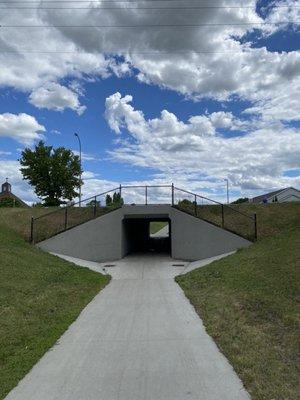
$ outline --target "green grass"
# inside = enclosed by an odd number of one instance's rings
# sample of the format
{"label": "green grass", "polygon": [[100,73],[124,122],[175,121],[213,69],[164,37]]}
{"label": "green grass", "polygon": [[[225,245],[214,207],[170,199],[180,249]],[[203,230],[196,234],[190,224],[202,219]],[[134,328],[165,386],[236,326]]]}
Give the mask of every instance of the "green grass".
{"label": "green grass", "polygon": [[[33,208],[0,208],[0,225],[9,227],[18,233],[28,242],[30,238],[31,217],[42,217],[34,222],[34,239],[36,243],[63,231],[65,228],[65,209],[56,207],[42,208],[35,207]],[[96,214],[95,216],[93,207],[86,207],[74,207],[68,208],[67,219],[67,228],[70,228],[105,214],[114,210],[114,207],[98,207],[96,210]]]}
{"label": "green grass", "polygon": [[[257,215],[258,239],[271,236],[280,233],[284,229],[291,228],[297,225],[300,226],[300,203],[294,202],[296,203],[274,203],[263,205],[265,204],[250,204],[248,203],[236,205],[230,205],[231,208],[224,206],[224,227],[251,240],[254,240],[254,221],[235,211],[239,211],[251,217],[256,213]],[[222,226],[222,207],[219,205],[199,205],[197,208],[197,214],[199,218],[202,218],[219,226]],[[179,208],[194,215],[195,211],[195,207],[192,205],[184,205]]]}
{"label": "green grass", "polygon": [[257,205],[251,204],[243,204],[235,206],[238,210],[252,214],[255,213],[257,214],[258,227],[258,238],[260,239],[276,235],[282,232],[295,227],[300,227],[300,202],[296,202],[292,203],[281,203],[283,204],[276,203],[264,205],[262,204]]}
{"label": "green grass", "polygon": [[6,214],[1,209],[0,224],[0,380],[0,400],[4,397],[32,367],[49,348],[54,345],[57,340],[68,327],[78,316],[81,311],[109,281],[109,277],[97,273],[74,265],[42,251],[28,244],[15,232],[9,229],[3,225],[13,225],[19,231],[24,232],[24,225],[29,211],[16,209]]}
{"label": "green grass", "polygon": [[150,232],[151,234],[155,234],[156,233],[162,229],[168,224],[167,222],[159,221],[154,221],[150,222]]}
{"label": "green grass", "polygon": [[13,230],[20,235],[26,240],[28,240],[30,235],[30,225],[31,217],[37,217],[44,214],[49,213],[54,208],[39,208],[0,208],[0,226],[9,228]]}
{"label": "green grass", "polygon": [[[235,254],[205,267],[198,269],[176,279],[202,319],[208,332],[214,339],[221,350],[231,363],[245,385],[253,400],[294,400],[299,398],[300,349],[299,332],[300,258],[300,230],[295,223],[298,219],[291,210],[300,209],[290,205],[282,207],[270,205],[267,209],[268,213],[260,218],[266,224],[262,231],[265,237],[247,249],[240,250]],[[256,211],[264,209],[255,207]]]}

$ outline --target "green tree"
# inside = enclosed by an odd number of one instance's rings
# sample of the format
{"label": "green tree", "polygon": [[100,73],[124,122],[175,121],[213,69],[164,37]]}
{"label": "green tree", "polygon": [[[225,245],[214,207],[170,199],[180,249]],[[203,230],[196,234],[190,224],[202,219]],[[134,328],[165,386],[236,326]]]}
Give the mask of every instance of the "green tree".
{"label": "green tree", "polygon": [[181,207],[189,207],[194,205],[194,202],[191,201],[187,199],[182,199],[184,200],[179,200],[178,202],[178,206]]}
{"label": "green tree", "polygon": [[112,205],[112,198],[108,193],[106,196],[106,206],[108,206],[108,207]]}
{"label": "green tree", "polygon": [[236,200],[231,203],[233,204],[238,204],[247,203],[249,202],[249,198],[245,197],[246,198],[239,198]]}
{"label": "green tree", "polygon": [[118,206],[122,206],[124,203],[124,201],[119,192],[115,192],[113,195],[113,205]]}
{"label": "green tree", "polygon": [[88,207],[96,207],[94,206],[99,207],[101,206],[101,202],[96,200],[91,200],[90,202],[85,205]]}
{"label": "green tree", "polygon": [[79,195],[76,191],[82,183],[80,176],[81,170],[79,157],[75,155],[72,151],[62,147],[55,149],[51,146],[45,146],[44,142],[40,141],[33,151],[27,147],[22,153],[20,163],[22,167],[21,171],[23,175],[23,179],[28,180],[31,185],[35,188],[35,192],[37,196],[43,199],[45,206],[58,206],[67,202],[72,200]]}
{"label": "green tree", "polygon": [[119,207],[123,205],[124,203],[124,201],[119,192],[114,192],[113,196],[111,198],[111,195],[107,194],[106,197],[106,206],[109,207]]}

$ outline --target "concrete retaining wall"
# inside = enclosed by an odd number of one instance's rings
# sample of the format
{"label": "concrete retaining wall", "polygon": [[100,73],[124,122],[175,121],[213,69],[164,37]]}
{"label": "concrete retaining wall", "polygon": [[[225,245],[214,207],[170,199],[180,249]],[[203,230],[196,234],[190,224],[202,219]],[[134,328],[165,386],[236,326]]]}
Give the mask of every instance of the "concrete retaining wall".
{"label": "concrete retaining wall", "polygon": [[[215,256],[249,246],[250,242],[238,236],[199,219],[193,217],[167,205],[150,205],[148,206],[125,206],[108,214],[57,235],[38,244],[39,247],[47,251],[92,261],[110,261],[122,258],[127,254],[131,247],[127,237],[128,233],[124,220],[133,219],[162,219],[169,218],[171,222],[171,238],[172,258],[193,261]],[[141,223],[141,228],[145,225]]]}
{"label": "concrete retaining wall", "polygon": [[110,213],[85,223],[37,244],[37,246],[46,251],[92,261],[107,261],[119,259],[123,257],[123,252],[122,215],[122,210],[118,209]]}
{"label": "concrete retaining wall", "polygon": [[172,257],[176,259],[195,261],[198,260],[216,256],[236,250],[240,248],[247,247],[252,243],[239,236],[215,226],[211,224],[175,209],[172,208],[171,218],[172,224]]}

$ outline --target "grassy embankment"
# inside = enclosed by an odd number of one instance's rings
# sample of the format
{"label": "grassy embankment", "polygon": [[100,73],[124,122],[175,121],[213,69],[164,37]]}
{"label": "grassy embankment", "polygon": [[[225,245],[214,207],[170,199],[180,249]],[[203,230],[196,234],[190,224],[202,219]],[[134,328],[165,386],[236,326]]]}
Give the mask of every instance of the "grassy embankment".
{"label": "grassy embankment", "polygon": [[300,204],[271,204],[267,206],[244,206],[245,210],[257,211],[259,223],[259,241],[247,249],[240,250],[231,256],[177,278],[178,282],[203,320],[207,330],[243,381],[253,400],[294,400],[299,398],[299,368],[300,362],[299,321],[300,267]]}
{"label": "grassy embankment", "polygon": [[[299,213],[299,204],[295,203],[259,205],[244,203],[246,204],[235,205],[231,204],[229,209],[229,207],[224,206],[224,222],[225,228],[252,240],[254,237],[254,221],[248,217],[253,217],[254,213],[257,213],[258,229],[258,239],[279,233],[284,229],[294,226],[295,213]],[[198,205],[197,210],[197,214],[199,218],[202,218],[219,226],[222,226],[222,209],[220,205]],[[195,207],[192,205],[183,205],[178,208],[181,209],[195,216]],[[239,211],[247,215],[247,216],[241,214],[235,211]]]}
{"label": "grassy embankment", "polygon": [[153,234],[157,233],[158,232],[162,229],[169,223],[166,222],[158,221],[154,221],[150,223],[150,233]]}
{"label": "grassy embankment", "polygon": [[[29,241],[30,233],[31,217],[39,217],[45,215],[43,218],[35,221],[34,226],[34,238],[36,242],[48,238],[65,229],[65,219],[66,217],[64,208],[41,208],[37,207],[35,208],[0,208],[0,225],[6,226],[12,229],[23,237],[27,241]],[[72,207],[67,209],[67,228],[70,228],[80,224],[86,222],[95,217],[98,217],[114,210],[114,207],[98,207],[95,215],[93,207]]]}
{"label": "grassy embankment", "polygon": [[[32,367],[39,359],[58,339],[68,327],[77,317],[81,311],[109,281],[108,277],[74,265],[44,252],[26,243],[19,233],[27,235],[27,222],[32,210],[15,210],[0,209],[0,400],[4,397]],[[15,228],[18,232],[8,229],[7,225]]]}

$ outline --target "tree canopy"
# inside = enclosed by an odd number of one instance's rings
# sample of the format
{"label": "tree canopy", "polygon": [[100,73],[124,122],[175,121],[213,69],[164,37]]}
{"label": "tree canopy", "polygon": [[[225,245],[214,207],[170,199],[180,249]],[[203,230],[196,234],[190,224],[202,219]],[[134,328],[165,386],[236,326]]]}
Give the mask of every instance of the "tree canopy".
{"label": "tree canopy", "polygon": [[109,207],[121,207],[124,203],[124,201],[119,192],[114,192],[113,197],[110,196],[112,195],[107,194],[106,197],[106,206]]}
{"label": "tree canopy", "polygon": [[238,204],[245,203],[249,202],[249,198],[245,197],[246,198],[239,198],[236,200],[231,203],[233,204]]}
{"label": "tree canopy", "polygon": [[83,182],[80,179],[81,169],[79,157],[75,155],[71,150],[61,147],[55,149],[51,146],[45,146],[45,142],[41,141],[36,145],[34,150],[27,148],[22,152],[20,162],[23,179],[28,180],[31,185],[35,188],[35,192],[37,196],[43,199],[45,206],[58,206],[72,200],[78,196],[77,190]]}

